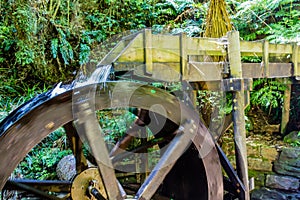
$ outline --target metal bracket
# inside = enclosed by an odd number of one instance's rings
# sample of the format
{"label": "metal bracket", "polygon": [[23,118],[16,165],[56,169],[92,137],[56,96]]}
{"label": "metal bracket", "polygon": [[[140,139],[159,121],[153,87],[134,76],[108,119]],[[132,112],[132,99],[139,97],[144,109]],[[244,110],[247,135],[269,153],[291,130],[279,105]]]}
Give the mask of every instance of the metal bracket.
{"label": "metal bracket", "polygon": [[[230,79],[225,79],[221,80],[221,84],[223,92],[224,91],[240,91],[242,90],[242,85],[245,85],[243,89],[246,91],[252,90],[252,79],[246,79],[232,78],[228,78]],[[242,83],[243,80],[243,84]]]}

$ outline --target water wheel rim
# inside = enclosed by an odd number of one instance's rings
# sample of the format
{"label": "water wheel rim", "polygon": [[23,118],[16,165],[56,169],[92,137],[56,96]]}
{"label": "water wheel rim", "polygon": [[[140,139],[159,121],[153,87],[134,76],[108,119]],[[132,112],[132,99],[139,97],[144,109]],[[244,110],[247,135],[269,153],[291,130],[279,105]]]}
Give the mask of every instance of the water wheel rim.
{"label": "water wheel rim", "polygon": [[[52,97],[49,93],[48,97],[42,96],[44,101],[34,106],[27,112],[14,112],[15,117],[11,118],[12,122],[6,121],[7,126],[2,127],[3,132],[0,135],[0,152],[2,156],[0,158],[0,189],[3,188],[10,175],[16,167],[31,149],[54,130],[73,120],[72,103],[72,98],[73,90],[71,89]],[[206,128],[202,126],[200,131],[198,131],[202,138],[195,139],[193,142],[197,148],[201,149],[203,140],[210,147],[210,151],[205,153],[208,155],[203,156],[203,162],[207,179],[208,195],[208,199],[223,199],[223,184],[221,171],[221,167],[217,151],[214,145],[214,140],[210,137]],[[176,98],[167,92],[156,88],[157,93],[152,93],[153,87],[150,86],[132,82],[125,82],[118,86],[125,90],[133,87],[138,93],[147,94],[141,97],[139,95],[131,97],[130,106],[146,109],[149,109],[149,102],[153,103],[157,102],[161,104],[163,99],[169,105],[166,105],[167,108],[178,108],[179,104]],[[101,94],[96,100],[96,110],[112,107],[107,87],[114,87],[116,83],[112,82],[106,84],[106,89],[100,90]],[[173,113],[168,113],[168,118],[178,124],[181,120],[181,114],[175,109]],[[57,115],[57,111],[59,111],[61,115]],[[118,105],[116,104],[113,106],[117,107]],[[119,105],[121,108],[123,105]]]}

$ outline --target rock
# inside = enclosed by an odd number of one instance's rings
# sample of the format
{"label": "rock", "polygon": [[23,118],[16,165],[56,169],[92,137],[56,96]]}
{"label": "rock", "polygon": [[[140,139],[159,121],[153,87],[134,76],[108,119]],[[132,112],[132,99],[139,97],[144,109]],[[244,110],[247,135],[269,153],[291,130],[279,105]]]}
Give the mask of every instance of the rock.
{"label": "rock", "polygon": [[274,171],[280,174],[285,175],[294,176],[298,178],[300,178],[300,148],[284,148],[281,153],[278,159],[274,163]]}
{"label": "rock", "polygon": [[266,188],[260,188],[262,189],[254,190],[251,194],[251,200],[287,200],[287,199],[284,194],[281,193],[277,191],[268,189]]}
{"label": "rock", "polygon": [[280,124],[270,125],[269,124],[264,126],[266,127],[264,128],[266,133],[272,134],[274,132],[279,132],[280,128]]}
{"label": "rock", "polygon": [[[274,171],[279,174],[286,175],[294,176],[295,177],[300,178],[300,168],[298,167],[294,167],[290,161],[289,163],[287,162],[275,161],[274,164]],[[300,161],[296,161],[294,162],[298,162]]]}
{"label": "rock", "polygon": [[248,168],[254,170],[267,172],[271,172],[272,170],[272,162],[268,160],[265,160],[261,158],[254,158],[248,157]]}
{"label": "rock", "polygon": [[[298,147],[288,147],[290,148],[286,148],[282,149],[282,151],[280,155],[280,159],[279,157],[280,160],[285,159],[299,159],[300,155],[300,148]],[[298,166],[299,168],[300,166],[300,162]]]}
{"label": "rock", "polygon": [[273,175],[267,175],[266,178],[266,186],[270,188],[279,189],[290,191],[298,191],[299,185],[299,179],[292,177],[287,176]]}
{"label": "rock", "polygon": [[273,161],[277,159],[278,155],[278,153],[275,147],[266,146],[262,146],[261,148],[261,152],[260,152],[262,157],[265,159],[271,160]]}
{"label": "rock", "polygon": [[293,131],[291,132],[284,137],[284,142],[291,144],[292,143],[300,143],[300,131]]}
{"label": "rock", "polygon": [[253,157],[260,157],[262,144],[251,143],[247,143],[247,156],[250,157],[248,156]]}
{"label": "rock", "polygon": [[74,155],[68,155],[64,157],[59,161],[59,162],[57,166],[56,171],[57,175],[60,180],[64,180],[68,181],[72,179],[76,174],[76,163]]}

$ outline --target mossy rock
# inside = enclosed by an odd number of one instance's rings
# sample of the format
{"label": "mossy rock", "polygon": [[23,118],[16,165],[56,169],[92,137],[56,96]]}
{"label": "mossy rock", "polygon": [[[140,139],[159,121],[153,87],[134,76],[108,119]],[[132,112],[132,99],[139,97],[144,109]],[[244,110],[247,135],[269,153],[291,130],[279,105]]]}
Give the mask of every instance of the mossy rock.
{"label": "mossy rock", "polygon": [[285,136],[284,138],[284,142],[290,144],[294,146],[299,146],[300,148],[300,131],[292,131],[292,132]]}

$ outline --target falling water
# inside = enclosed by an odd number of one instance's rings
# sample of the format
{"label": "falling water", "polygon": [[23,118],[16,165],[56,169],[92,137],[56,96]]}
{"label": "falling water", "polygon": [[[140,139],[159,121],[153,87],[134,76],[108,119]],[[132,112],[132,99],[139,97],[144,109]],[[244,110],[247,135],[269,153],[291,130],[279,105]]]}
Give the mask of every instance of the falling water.
{"label": "falling water", "polygon": [[90,78],[88,79],[88,83],[102,83],[106,82],[109,76],[111,69],[112,66],[110,65],[105,65],[98,67],[92,74]]}
{"label": "falling water", "polygon": [[80,73],[77,77],[75,83],[75,88],[76,88],[87,85],[97,83],[105,83],[107,80],[111,71],[111,65],[99,65],[91,75],[92,76],[88,77],[81,72]]}

